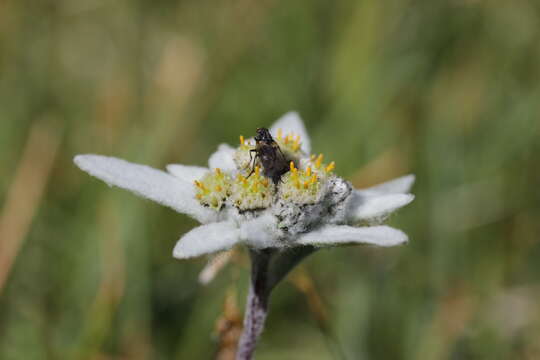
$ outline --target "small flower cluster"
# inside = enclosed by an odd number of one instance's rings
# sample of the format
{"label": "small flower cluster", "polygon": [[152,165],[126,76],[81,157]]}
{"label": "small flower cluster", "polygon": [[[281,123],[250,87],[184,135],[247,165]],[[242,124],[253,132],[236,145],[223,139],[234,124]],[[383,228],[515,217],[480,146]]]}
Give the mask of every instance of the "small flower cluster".
{"label": "small flower cluster", "polygon": [[283,131],[280,127],[277,131],[276,140],[277,143],[280,147],[284,153],[290,157],[295,158],[297,157],[300,151],[301,147],[301,136],[297,134],[290,133],[285,136],[283,135]]}
{"label": "small flower cluster", "polygon": [[314,203],[320,200],[321,190],[322,184],[317,174],[311,170],[309,165],[304,171],[300,170],[299,172],[292,161],[290,163],[290,171],[283,176],[283,184],[280,189],[279,193],[279,197],[284,200],[289,200],[303,204]]}
{"label": "small flower cluster", "polygon": [[195,180],[194,183],[197,189],[195,197],[199,200],[202,205],[211,207],[216,210],[221,210],[228,196],[231,196],[231,183],[230,176],[222,172],[220,168],[216,168],[214,172],[210,172],[205,175],[199,180]]}
{"label": "small flower cluster", "polygon": [[[216,168],[214,173],[206,174],[200,179],[194,181],[197,191],[196,197],[203,206],[207,206],[217,211],[221,211],[225,205],[233,206],[241,213],[248,211],[258,211],[267,209],[281,200],[298,204],[313,204],[319,202],[328,188],[324,186],[335,167],[334,161],[327,165],[322,163],[323,155],[309,157],[305,155],[301,149],[301,139],[300,135],[290,133],[284,136],[281,127],[277,131],[276,141],[280,146],[286,159],[291,159],[289,165],[290,171],[284,174],[277,186],[261,174],[261,166],[255,163],[255,158],[253,154],[255,147],[253,140],[246,140],[240,135],[240,145],[235,150],[233,158],[236,168],[232,170],[230,175],[224,174],[220,168]],[[299,164],[300,170],[296,167],[295,162]],[[234,182],[230,179],[235,176]]]}
{"label": "small flower cluster", "polygon": [[252,175],[247,177],[239,173],[237,175],[232,187],[231,203],[240,211],[259,210],[268,208],[272,202],[272,198],[275,192],[275,186],[270,180],[260,174],[260,168],[257,164]]}
{"label": "small flower cluster", "polygon": [[250,141],[246,141],[243,136],[240,136],[240,145],[234,153],[234,163],[236,164],[236,168],[244,171],[250,168],[252,160],[252,156],[251,151],[254,148]]}

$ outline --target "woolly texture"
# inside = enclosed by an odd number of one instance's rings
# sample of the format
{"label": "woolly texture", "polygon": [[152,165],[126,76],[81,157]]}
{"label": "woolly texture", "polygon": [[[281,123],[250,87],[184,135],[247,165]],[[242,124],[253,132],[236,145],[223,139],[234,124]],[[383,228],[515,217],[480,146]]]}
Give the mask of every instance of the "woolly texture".
{"label": "woolly texture", "polygon": [[241,139],[240,147],[236,148],[223,144],[209,157],[209,168],[176,164],[167,165],[168,173],[142,165],[133,164],[123,160],[99,155],[78,155],[74,161],[81,169],[111,185],[117,186],[191,216],[205,224],[192,230],[183,236],[174,248],[173,255],[178,258],[188,258],[229,249],[240,241],[252,249],[280,249],[309,246],[326,246],[362,243],[381,246],[392,246],[407,242],[407,236],[401,231],[385,226],[359,227],[350,226],[360,223],[378,224],[394,211],[410,203],[415,197],[408,193],[414,181],[414,175],[408,175],[371,188],[354,190],[351,184],[333,173],[335,166],[333,162],[323,164],[323,154],[310,156],[311,144],[304,126],[297,112],[289,112],[278,120],[270,129],[273,136],[298,147],[296,153],[299,158],[290,164],[290,169],[276,185],[262,174],[264,169],[258,169],[249,175],[249,150],[254,148],[254,143]]}
{"label": "woolly texture", "polygon": [[297,242],[304,245],[314,245],[318,246],[325,245],[352,244],[352,243],[361,244],[371,244],[386,247],[400,245],[408,240],[406,234],[399,230],[386,226],[360,227],[355,227],[343,225],[341,226],[328,226],[316,231],[311,232],[301,236]]}
{"label": "woolly texture", "polygon": [[209,224],[197,227],[185,234],[176,245],[173,251],[173,256],[177,258],[182,259],[199,256],[203,254],[216,252],[229,249],[239,241],[239,230],[233,222],[226,221]]}
{"label": "woolly texture", "polygon": [[363,189],[358,191],[366,195],[373,195],[394,194],[403,193],[401,194],[409,193],[414,183],[415,179],[415,175],[409,174],[381,184],[369,188]]}
{"label": "woolly texture", "polygon": [[388,215],[394,211],[410,203],[415,197],[411,194],[391,194],[365,195],[365,193],[358,191],[354,191],[349,203],[350,211],[349,218],[351,222],[356,222],[364,220],[384,219]]}
{"label": "woolly texture", "polygon": [[213,169],[219,168],[225,172],[236,173],[237,169],[234,160],[234,154],[237,150],[227,144],[220,144],[216,152],[211,155],[208,162],[210,169],[215,170]]}
{"label": "woolly texture", "polygon": [[170,164],[166,166],[167,171],[175,177],[188,183],[191,185],[194,181],[200,179],[209,173],[209,169],[205,167],[196,166],[192,166],[177,164]]}
{"label": "woolly texture", "polygon": [[91,175],[104,181],[111,186],[117,186],[128,190],[140,196],[154,201],[171,208],[179,212],[184,213],[203,223],[214,221],[218,217],[215,213],[208,209],[201,207],[194,197],[194,190],[192,185],[182,181],[162,171],[144,165],[134,164],[118,158],[89,154],[91,155],[79,155],[75,157],[74,162],[83,170],[87,172]]}

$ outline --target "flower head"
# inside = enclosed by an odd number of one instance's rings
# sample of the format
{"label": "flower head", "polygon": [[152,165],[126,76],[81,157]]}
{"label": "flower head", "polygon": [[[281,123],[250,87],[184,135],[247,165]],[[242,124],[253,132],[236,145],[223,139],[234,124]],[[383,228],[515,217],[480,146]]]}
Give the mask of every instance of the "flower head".
{"label": "flower head", "polygon": [[302,246],[323,246],[362,243],[384,246],[393,246],[407,241],[407,236],[399,230],[379,224],[393,211],[411,202],[415,197],[408,192],[414,181],[414,175],[408,175],[378,186],[362,190],[354,189],[349,182],[335,175],[335,162],[325,162],[323,154],[311,155],[310,142],[303,124],[297,113],[292,112],[285,115],[270,128],[271,133],[288,163],[288,171],[282,175],[277,183],[265,176],[260,163],[251,155],[255,145],[252,139],[241,138],[237,149],[223,143],[209,159],[209,168],[176,164],[167,166],[167,172],[136,164],[115,158],[96,155],[77,155],[74,161],[81,169],[111,185],[118,186],[191,216],[203,224],[190,231],[179,240],[173,252],[176,258],[187,258],[228,249],[240,242],[254,249],[274,248],[283,249]]}
{"label": "flower head", "polygon": [[203,177],[198,180],[194,180],[194,183],[197,189],[196,190],[195,198],[204,206],[210,207],[218,211],[224,206],[227,197],[231,195],[231,190],[232,182],[230,177],[228,174],[224,173],[217,167],[214,171],[206,173]]}

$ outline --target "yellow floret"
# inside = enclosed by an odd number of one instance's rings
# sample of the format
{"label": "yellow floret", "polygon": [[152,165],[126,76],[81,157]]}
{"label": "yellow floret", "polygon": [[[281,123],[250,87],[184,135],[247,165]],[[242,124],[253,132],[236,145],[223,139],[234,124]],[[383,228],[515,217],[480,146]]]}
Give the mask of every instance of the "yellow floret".
{"label": "yellow floret", "polygon": [[231,181],[230,177],[222,172],[220,168],[216,168],[214,172],[210,172],[198,180],[193,181],[196,187],[195,197],[202,205],[210,207],[216,210],[220,210],[229,195],[230,195]]}
{"label": "yellow floret", "polygon": [[236,150],[234,154],[233,159],[238,170],[242,172],[246,172],[249,171],[251,159],[252,159],[250,152],[253,148],[251,144],[242,136],[240,136],[240,146]]}
{"label": "yellow floret", "polygon": [[261,175],[260,167],[256,165],[254,173],[247,177],[239,174],[232,185],[232,192],[230,200],[239,210],[243,211],[248,210],[263,209],[269,207],[272,203],[272,199],[275,192],[275,187],[273,183],[269,182],[267,178]]}
{"label": "yellow floret", "polygon": [[323,158],[324,157],[323,154],[319,154],[319,155],[316,160],[315,165],[315,166],[317,169],[320,168],[321,164],[322,164]]}
{"label": "yellow floret", "polygon": [[291,157],[298,157],[301,146],[301,138],[299,135],[290,133],[284,136],[282,129],[277,129],[277,135],[275,139],[277,143],[280,147],[283,152]]}
{"label": "yellow floret", "polygon": [[324,179],[319,178],[316,173],[313,172],[310,166],[307,167],[305,171],[299,171],[291,161],[290,167],[291,171],[282,176],[279,192],[279,196],[284,200],[300,204],[306,204],[318,202],[322,195],[323,181]]}
{"label": "yellow floret", "polygon": [[335,166],[335,162],[333,160],[327,167],[326,165],[325,171],[328,172],[332,172],[330,171],[334,170]]}
{"label": "yellow floret", "polygon": [[316,155],[312,154],[309,161],[307,162],[312,166],[308,165],[307,167],[314,172],[321,176],[325,176],[332,172],[335,168],[336,166],[334,161],[331,162],[327,165],[323,163],[324,155],[322,154]]}

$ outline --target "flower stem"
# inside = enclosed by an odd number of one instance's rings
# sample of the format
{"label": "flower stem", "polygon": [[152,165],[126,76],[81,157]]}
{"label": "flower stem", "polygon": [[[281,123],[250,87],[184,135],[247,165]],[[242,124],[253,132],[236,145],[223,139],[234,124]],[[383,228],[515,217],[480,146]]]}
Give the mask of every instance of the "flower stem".
{"label": "flower stem", "polygon": [[302,260],[317,249],[307,246],[295,251],[288,251],[278,252],[274,250],[267,249],[258,251],[250,250],[251,266],[251,280],[247,300],[244,319],[244,328],[238,344],[236,360],[248,360],[252,359],[257,343],[259,337],[263,331],[268,309],[268,304],[271,291],[287,274],[291,270]]}
{"label": "flower stem", "polygon": [[270,293],[267,282],[268,280],[268,269],[272,252],[268,250],[257,251],[251,250],[250,254],[252,266],[251,281],[247,299],[244,321],[244,329],[239,341],[236,358],[238,360],[248,360],[252,359],[258,339],[264,328],[265,319],[267,315],[268,301]]}
{"label": "flower stem", "polygon": [[277,253],[272,259],[269,269],[267,283],[267,288],[269,292],[282,280],[287,276],[287,274],[305,258],[315,252],[317,249],[311,246],[304,246]]}

